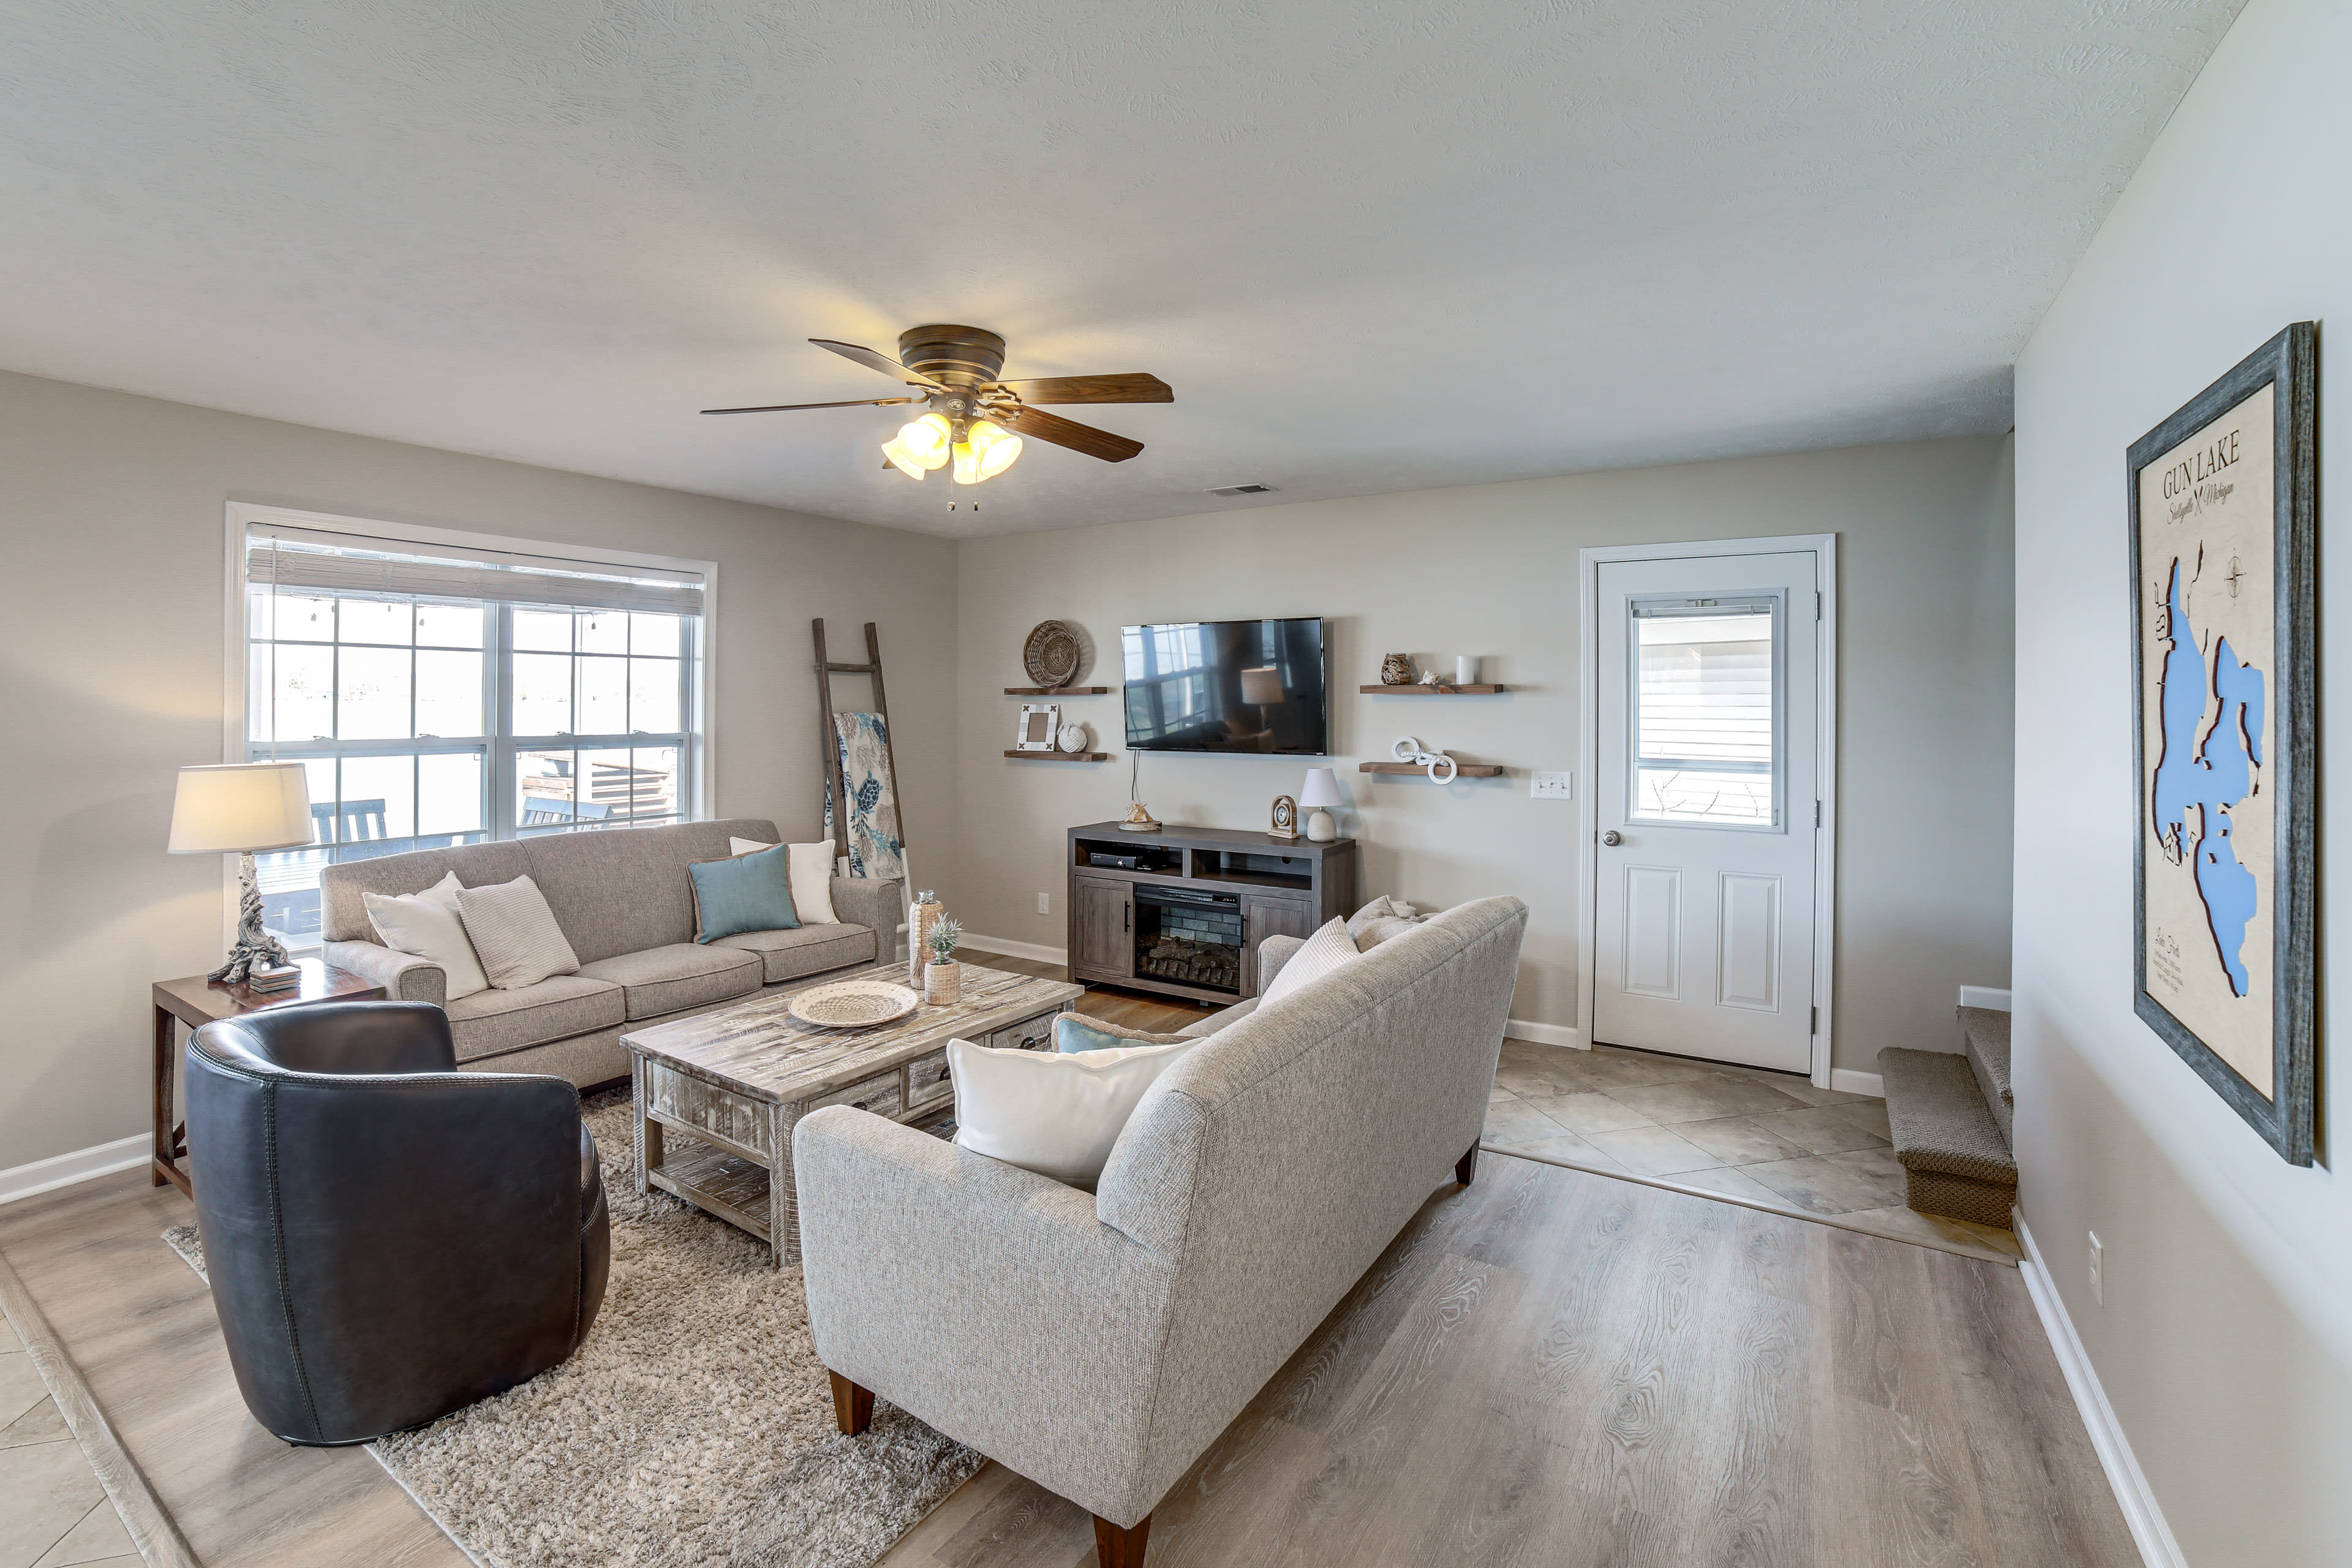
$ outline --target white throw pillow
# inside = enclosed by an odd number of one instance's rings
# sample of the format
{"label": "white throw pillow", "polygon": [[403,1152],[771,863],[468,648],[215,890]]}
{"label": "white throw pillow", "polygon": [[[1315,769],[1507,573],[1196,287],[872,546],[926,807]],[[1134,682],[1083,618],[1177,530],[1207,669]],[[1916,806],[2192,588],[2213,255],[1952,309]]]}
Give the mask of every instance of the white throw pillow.
{"label": "white throw pillow", "polygon": [[380,941],[389,949],[430,960],[445,970],[447,1001],[453,1001],[488,988],[489,982],[457,911],[457,895],[461,887],[453,872],[438,884],[416,895],[390,896],[363,891],[362,900],[366,914]]}
{"label": "white throw pillow", "polygon": [[[803,926],[842,923],[833,909],[829,893],[835,856],[833,843],[829,840],[812,844],[794,844],[788,847],[789,883],[796,915]],[[775,846],[730,836],[730,855],[739,856],[771,848]]]}
{"label": "white throw pillow", "polygon": [[1359,957],[1359,951],[1348,932],[1347,921],[1337,917],[1315,931],[1284,964],[1261,994],[1262,1007]]}
{"label": "white throw pillow", "polygon": [[1096,1049],[1071,1054],[984,1047],[959,1038],[949,1042],[948,1056],[954,1092],[958,1146],[1076,1186],[1091,1188],[1097,1180],[1120,1133],[1146,1090],[1199,1039],[1165,1045]]}
{"label": "white throw pillow", "polygon": [[576,973],[581,965],[541,892],[526,875],[508,883],[458,890],[458,912],[490,984],[503,990],[531,986],[551,976]]}

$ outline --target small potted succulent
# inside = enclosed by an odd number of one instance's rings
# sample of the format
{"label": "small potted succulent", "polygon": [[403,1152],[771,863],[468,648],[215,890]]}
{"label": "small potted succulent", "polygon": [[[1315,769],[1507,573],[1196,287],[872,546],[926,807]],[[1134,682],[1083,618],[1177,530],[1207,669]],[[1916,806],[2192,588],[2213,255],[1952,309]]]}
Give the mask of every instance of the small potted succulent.
{"label": "small potted succulent", "polygon": [[954,957],[961,934],[961,922],[953,918],[940,918],[929,925],[926,936],[929,957],[925,974],[925,1000],[934,1005],[952,1004],[960,1000],[961,965]]}

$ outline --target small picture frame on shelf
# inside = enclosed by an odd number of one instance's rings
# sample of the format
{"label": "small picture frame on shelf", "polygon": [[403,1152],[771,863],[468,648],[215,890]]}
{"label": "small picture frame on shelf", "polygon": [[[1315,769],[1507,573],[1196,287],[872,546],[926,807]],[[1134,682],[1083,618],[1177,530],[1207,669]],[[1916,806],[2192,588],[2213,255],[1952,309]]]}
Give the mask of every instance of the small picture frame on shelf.
{"label": "small picture frame on shelf", "polygon": [[1028,703],[1022,706],[1014,749],[1023,752],[1052,752],[1055,751],[1061,725],[1059,703]]}

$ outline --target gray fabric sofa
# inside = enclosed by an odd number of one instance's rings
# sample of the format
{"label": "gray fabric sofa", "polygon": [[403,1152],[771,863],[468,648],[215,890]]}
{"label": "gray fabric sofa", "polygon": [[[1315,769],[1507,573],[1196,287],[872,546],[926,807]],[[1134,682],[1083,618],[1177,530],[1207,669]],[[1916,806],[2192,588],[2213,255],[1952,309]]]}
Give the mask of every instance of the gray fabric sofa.
{"label": "gray fabric sofa", "polygon": [[[730,819],[670,826],[572,833],[422,851],[330,866],[320,875],[325,961],[384,985],[389,998],[444,1005],[449,1017],[457,1063],[472,1070],[550,1074],[586,1086],[626,1076],[629,1063],[617,1037],[633,1028],[718,1007],[773,984],[873,963],[879,953],[895,956],[901,900],[898,880],[834,879],[830,894],[840,924],[740,934],[698,945],[688,863],[727,858],[732,837],[780,843],[774,824],[763,819]],[[528,874],[540,888],[583,966],[580,972],[514,990],[489,989],[449,1002],[440,965],[383,946],[367,919],[362,893],[415,894],[453,872],[468,888],[505,882]]]}
{"label": "gray fabric sofa", "polygon": [[1492,898],[1457,907],[1272,1003],[1240,1010],[1162,1078],[1126,1127],[1091,1194],[846,1106],[820,1110],[799,1123],[793,1142],[808,1310],[818,1355],[835,1377],[837,1414],[854,1430],[874,1393],[1095,1513],[1105,1560],[1133,1561],[1157,1502],[1334,1307],[1442,1183],[1471,1174],[1507,1016],[1528,910],[1515,898]]}

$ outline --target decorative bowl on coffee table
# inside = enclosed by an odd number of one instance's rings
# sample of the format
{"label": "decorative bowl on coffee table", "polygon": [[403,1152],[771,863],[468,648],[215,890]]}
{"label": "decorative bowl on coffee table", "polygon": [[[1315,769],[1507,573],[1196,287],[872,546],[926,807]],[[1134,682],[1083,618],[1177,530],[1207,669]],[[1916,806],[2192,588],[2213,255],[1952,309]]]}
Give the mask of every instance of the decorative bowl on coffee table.
{"label": "decorative bowl on coffee table", "polygon": [[793,996],[788,1014],[796,1023],[817,1027],[866,1027],[894,1022],[913,1014],[922,1003],[919,994],[904,984],[871,978],[856,978],[812,987]]}

